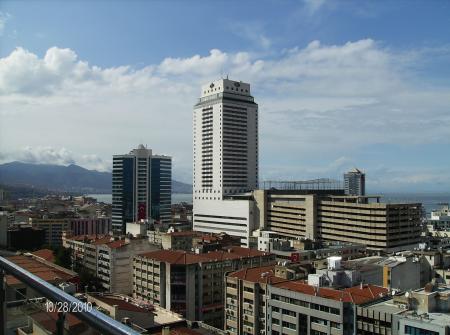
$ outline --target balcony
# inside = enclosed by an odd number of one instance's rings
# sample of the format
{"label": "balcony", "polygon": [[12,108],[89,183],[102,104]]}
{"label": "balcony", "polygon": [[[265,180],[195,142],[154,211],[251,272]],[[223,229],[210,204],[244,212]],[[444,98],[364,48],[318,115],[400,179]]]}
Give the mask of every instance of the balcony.
{"label": "balcony", "polygon": [[[48,333],[59,335],[68,334],[80,334],[80,326],[87,332],[94,333],[118,335],[137,335],[140,333],[113,319],[93,308],[84,307],[81,311],[71,312],[69,308],[54,309],[58,306],[83,306],[83,302],[4,258],[0,256],[0,335],[13,334],[25,334]],[[6,286],[7,278],[11,278],[16,285]]]}

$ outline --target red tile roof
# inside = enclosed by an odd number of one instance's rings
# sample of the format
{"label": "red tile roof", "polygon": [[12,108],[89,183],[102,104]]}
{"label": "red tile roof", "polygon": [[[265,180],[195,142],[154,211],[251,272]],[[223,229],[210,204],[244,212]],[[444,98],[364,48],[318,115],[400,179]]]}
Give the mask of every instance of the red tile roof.
{"label": "red tile roof", "polygon": [[95,245],[105,245],[112,249],[114,249],[122,247],[128,244],[125,239],[114,240],[110,240],[113,238],[109,235],[77,235],[79,236],[66,237],[66,239],[71,240],[82,242],[84,242]]}
{"label": "red tile roof", "polygon": [[275,265],[269,265],[271,266],[266,266],[251,268],[242,269],[231,273],[228,276],[255,283],[267,283],[272,284],[287,281],[287,279],[281,278],[275,276],[274,271]]}
{"label": "red tile roof", "polygon": [[208,262],[211,260],[203,256],[203,254],[196,254],[178,250],[159,250],[140,254],[139,256],[155,260],[162,262],[166,262],[172,264],[196,264],[202,262]]}
{"label": "red tile roof", "polygon": [[269,254],[258,250],[239,247],[232,247],[226,250],[215,251],[199,254],[195,254],[195,253],[177,250],[159,250],[140,254],[141,257],[144,257],[162,262],[166,262],[172,264],[194,264],[204,262],[209,262],[247,258],[269,255]]}
{"label": "red tile roof", "polygon": [[32,254],[38,257],[50,262],[54,262],[55,257],[52,250],[48,249],[42,249],[32,252]]}
{"label": "red tile roof", "polygon": [[102,245],[107,244],[111,242],[111,236],[103,236],[105,237],[98,238],[89,242],[92,244],[97,245]]}
{"label": "red tile roof", "polygon": [[120,248],[128,244],[130,244],[124,240],[116,240],[118,241],[109,242],[111,243],[106,243],[106,244],[109,248],[114,249]]}
{"label": "red tile roof", "polygon": [[372,285],[355,286],[355,287],[338,290],[330,288],[322,287],[319,288],[309,285],[303,281],[287,281],[274,284],[275,287],[282,288],[292,291],[310,295],[316,295],[323,298],[346,302],[351,302],[358,305],[361,304],[376,300],[388,294],[389,290],[383,287]]}
{"label": "red tile roof", "polygon": [[[68,269],[66,272],[55,266],[55,267],[45,264],[33,258],[21,255],[17,255],[6,258],[10,261],[46,281],[52,283],[57,283],[71,280],[76,278],[78,276],[76,274],[72,274]],[[21,282],[12,275],[7,275],[6,277],[7,285],[15,285]]]}

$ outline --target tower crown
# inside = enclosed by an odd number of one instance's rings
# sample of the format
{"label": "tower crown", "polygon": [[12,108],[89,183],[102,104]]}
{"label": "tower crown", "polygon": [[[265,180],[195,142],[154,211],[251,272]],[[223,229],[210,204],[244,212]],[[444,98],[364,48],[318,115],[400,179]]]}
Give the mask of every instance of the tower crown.
{"label": "tower crown", "polygon": [[229,93],[238,95],[251,96],[250,89],[250,84],[239,81],[235,81],[228,79],[220,79],[207,84],[203,85],[201,91],[201,98],[220,93]]}

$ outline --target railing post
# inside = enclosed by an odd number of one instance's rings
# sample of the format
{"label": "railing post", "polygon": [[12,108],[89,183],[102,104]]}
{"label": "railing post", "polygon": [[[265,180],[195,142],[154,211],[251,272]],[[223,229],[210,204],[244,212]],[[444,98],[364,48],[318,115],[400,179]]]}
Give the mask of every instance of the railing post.
{"label": "railing post", "polygon": [[5,335],[6,333],[6,289],[4,281],[4,273],[5,273],[3,269],[0,269],[0,335]]}
{"label": "railing post", "polygon": [[65,313],[61,312],[58,312],[58,319],[56,322],[56,335],[64,335],[64,327],[65,317]]}

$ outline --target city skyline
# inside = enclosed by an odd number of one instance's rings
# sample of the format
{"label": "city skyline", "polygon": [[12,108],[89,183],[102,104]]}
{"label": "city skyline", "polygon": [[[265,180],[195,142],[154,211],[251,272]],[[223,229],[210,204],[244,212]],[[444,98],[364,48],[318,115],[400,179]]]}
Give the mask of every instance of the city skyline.
{"label": "city skyline", "polygon": [[[192,107],[199,95],[199,87],[228,74],[230,79],[248,82],[259,102],[260,128],[260,179],[309,179],[317,177],[342,177],[343,172],[354,167],[365,169],[368,190],[444,191],[450,187],[450,158],[444,154],[450,140],[448,105],[450,101],[448,16],[449,4],[437,1],[432,7],[424,2],[397,2],[393,5],[348,2],[322,1],[284,2],[272,19],[263,13],[278,5],[267,0],[255,9],[252,17],[225,11],[216,24],[207,14],[214,11],[213,5],[187,6],[179,1],[171,5],[134,3],[128,6],[119,2],[114,7],[100,1],[90,5],[42,3],[38,6],[17,2],[5,2],[1,5],[0,26],[2,37],[0,68],[0,101],[4,107],[1,111],[0,163],[17,160],[39,163],[76,164],[93,169],[110,170],[112,154],[125,151],[141,142],[173,157],[175,179],[192,183],[191,135]],[[199,24],[185,13],[195,14],[196,6],[205,20]],[[167,23],[157,16],[168,15],[172,5],[179,9]],[[238,6],[219,1],[218,7]],[[241,11],[246,12],[251,5],[244,4]],[[115,27],[115,16],[122,25]],[[181,28],[192,34],[180,34]],[[81,38],[89,31],[89,39]],[[75,25],[79,30],[69,33]],[[405,18],[397,19],[400,12]]]}

